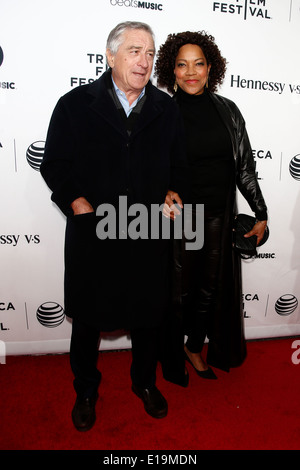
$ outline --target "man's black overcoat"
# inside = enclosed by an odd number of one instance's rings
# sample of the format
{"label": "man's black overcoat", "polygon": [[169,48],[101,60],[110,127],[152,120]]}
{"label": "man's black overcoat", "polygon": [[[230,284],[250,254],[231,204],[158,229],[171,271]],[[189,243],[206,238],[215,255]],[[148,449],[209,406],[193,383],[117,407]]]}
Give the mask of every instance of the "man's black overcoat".
{"label": "man's black overcoat", "polygon": [[95,211],[99,205],[108,204],[118,209],[120,196],[125,196],[128,207],[137,202],[146,206],[163,204],[168,189],[179,192],[185,164],[181,120],[177,104],[165,93],[159,90],[149,82],[146,88],[146,99],[130,136],[110,93],[111,72],[107,71],[96,82],[76,88],[60,98],[52,115],[47,137],[44,157],[41,167],[41,174],[52,191],[52,199],[66,216],[65,261],[65,311],[67,316],[79,318],[89,324],[99,326],[104,331],[125,328],[155,326],[159,324],[168,305],[170,275],[168,271],[169,239],[112,239],[100,240],[96,235],[96,228],[99,218],[93,213],[73,216],[70,205],[77,197],[85,197],[92,205]]}

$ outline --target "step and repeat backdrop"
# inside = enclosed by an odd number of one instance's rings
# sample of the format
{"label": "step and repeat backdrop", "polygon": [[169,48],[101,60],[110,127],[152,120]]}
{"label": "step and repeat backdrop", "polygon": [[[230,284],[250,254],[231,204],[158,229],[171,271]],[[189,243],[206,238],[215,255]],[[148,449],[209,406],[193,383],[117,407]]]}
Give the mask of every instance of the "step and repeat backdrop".
{"label": "step and repeat backdrop", "polygon": [[[65,218],[50,200],[50,192],[39,173],[50,116],[59,97],[73,88],[95,80],[106,70],[105,46],[108,33],[119,21],[136,20],[150,24],[155,32],[157,47],[166,40],[168,34],[189,30],[204,30],[213,35],[228,65],[226,78],[219,93],[235,101],[244,115],[253,149],[257,175],[269,209],[270,239],[259,249],[257,258],[243,263],[243,304],[247,339],[294,336],[300,334],[300,215],[300,68],[299,55],[300,33],[300,0],[158,0],[151,2],[132,0],[0,0],[0,172],[1,184],[0,255],[0,344],[7,354],[63,353],[69,350],[71,325],[64,313],[63,285],[64,269],[63,262]],[[130,338],[122,331],[103,338],[100,349],[130,348]],[[239,212],[252,213],[243,198],[239,196]]]}

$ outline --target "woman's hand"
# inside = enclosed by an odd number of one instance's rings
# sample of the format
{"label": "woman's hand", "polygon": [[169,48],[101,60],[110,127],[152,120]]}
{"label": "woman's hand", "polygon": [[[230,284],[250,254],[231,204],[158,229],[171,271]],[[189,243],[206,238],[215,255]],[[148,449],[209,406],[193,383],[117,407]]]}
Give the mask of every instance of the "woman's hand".
{"label": "woman's hand", "polygon": [[163,210],[163,214],[164,216],[173,220],[176,218],[176,215],[180,215],[181,211],[177,208],[175,204],[176,204],[181,208],[183,208],[182,200],[181,199],[178,194],[178,193],[169,190],[166,196]]}
{"label": "woman's hand", "polygon": [[73,210],[74,215],[84,214],[87,213],[94,212],[94,210],[90,203],[83,197],[79,197],[71,203],[71,207]]}
{"label": "woman's hand", "polygon": [[252,230],[245,234],[244,237],[247,238],[252,236],[255,235],[257,236],[257,245],[259,244],[262,239],[264,235],[265,230],[267,225],[267,221],[265,220],[263,221],[259,221],[253,226]]}

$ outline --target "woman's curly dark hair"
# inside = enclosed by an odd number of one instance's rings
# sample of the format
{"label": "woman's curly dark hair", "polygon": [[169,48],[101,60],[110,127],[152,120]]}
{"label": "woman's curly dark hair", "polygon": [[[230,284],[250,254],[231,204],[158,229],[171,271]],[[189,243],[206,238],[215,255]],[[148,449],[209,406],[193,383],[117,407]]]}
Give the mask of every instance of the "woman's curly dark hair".
{"label": "woman's curly dark hair", "polygon": [[155,67],[155,75],[157,78],[157,84],[162,87],[166,88],[171,94],[174,94],[174,87],[175,79],[174,75],[175,61],[180,48],[187,44],[194,44],[199,46],[202,50],[205,56],[207,63],[211,66],[208,83],[208,88],[211,92],[215,92],[222,83],[224,79],[226,70],[227,59],[223,58],[213,36],[209,35],[205,31],[197,32],[192,32],[188,31],[175,34],[169,34],[165,43],[161,45],[158,51]]}

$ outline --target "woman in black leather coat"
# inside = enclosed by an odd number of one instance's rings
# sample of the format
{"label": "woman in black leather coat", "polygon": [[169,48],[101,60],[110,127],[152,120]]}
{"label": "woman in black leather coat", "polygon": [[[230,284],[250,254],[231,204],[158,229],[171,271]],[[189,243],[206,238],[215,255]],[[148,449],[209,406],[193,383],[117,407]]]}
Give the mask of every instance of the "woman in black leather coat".
{"label": "woman in black leather coat", "polygon": [[[209,365],[228,371],[232,367],[239,366],[246,357],[246,348],[243,327],[243,319],[241,289],[241,272],[240,261],[232,248],[232,232],[233,218],[236,211],[236,186],[249,204],[256,217],[257,221],[252,230],[245,236],[257,236],[257,245],[263,237],[267,221],[267,209],[256,176],[252,150],[245,127],[244,119],[236,105],[232,101],[214,93],[223,80],[226,68],[226,63],[212,37],[203,32],[185,32],[167,36],[167,41],[160,47],[155,69],[158,85],[166,89],[173,95],[181,111],[185,127],[186,139],[185,145],[188,159],[187,193],[182,196],[183,204],[204,204],[204,244],[201,250],[184,250],[184,239],[175,247],[176,289],[174,298],[179,299],[180,308],[183,312],[184,332],[187,337],[185,348],[186,359],[191,363],[200,377],[213,379],[217,378]],[[173,218],[177,195],[170,192],[166,199],[165,214]],[[206,336],[209,340],[206,360],[202,357],[201,353]],[[194,209],[193,218],[197,217]]]}

